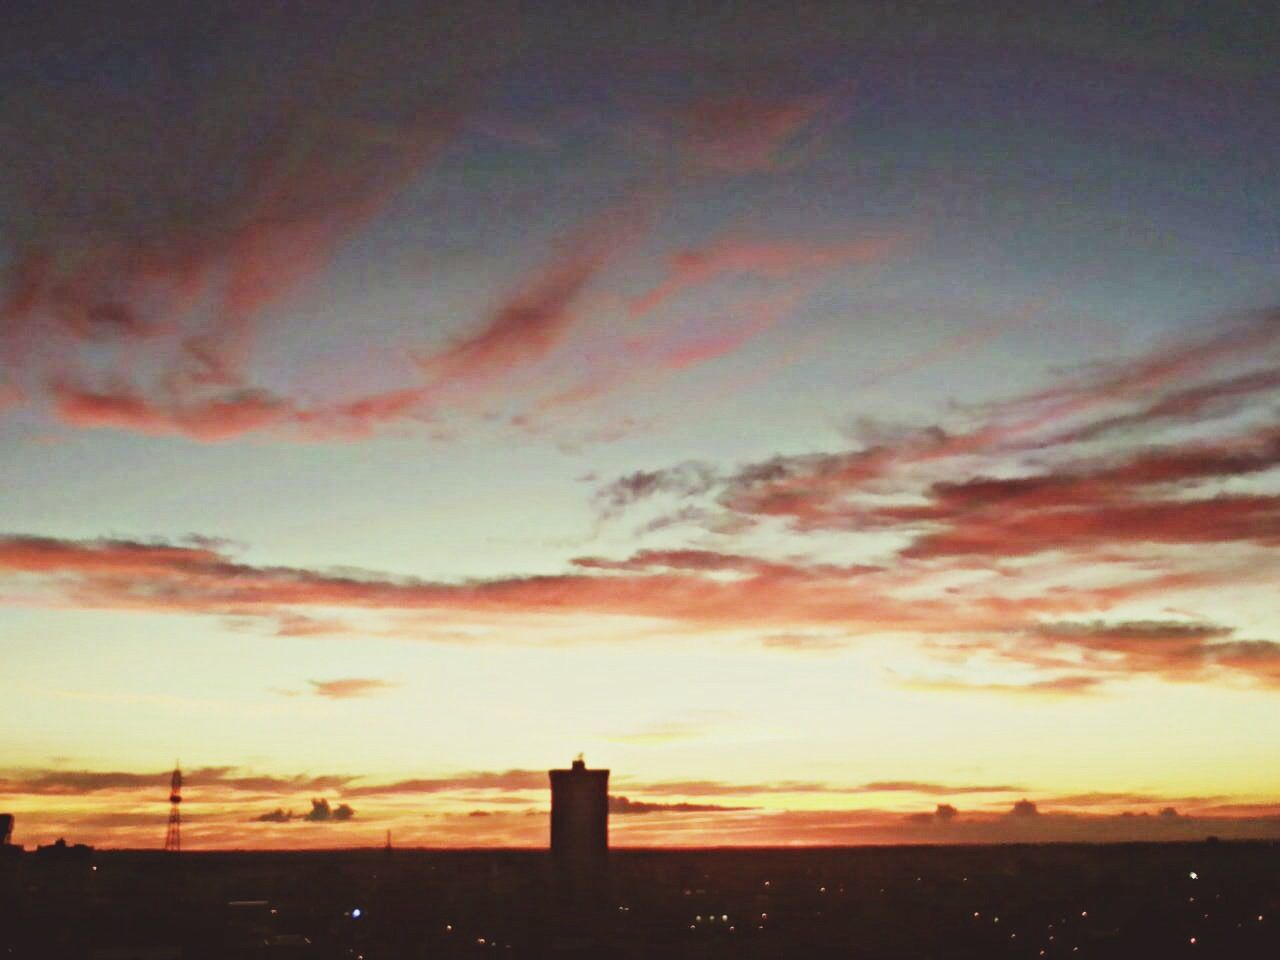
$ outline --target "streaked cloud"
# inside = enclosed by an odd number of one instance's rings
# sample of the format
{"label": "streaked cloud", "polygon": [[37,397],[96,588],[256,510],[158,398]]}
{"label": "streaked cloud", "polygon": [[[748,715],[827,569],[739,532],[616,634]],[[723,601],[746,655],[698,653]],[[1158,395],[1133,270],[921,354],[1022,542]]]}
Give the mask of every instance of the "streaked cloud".
{"label": "streaked cloud", "polygon": [[812,135],[815,122],[830,105],[829,97],[816,95],[767,98],[737,94],[705,97],[691,104],[675,116],[676,135],[697,162],[713,169],[736,173],[770,170],[785,162],[784,156],[806,133]]}
{"label": "streaked cloud", "polygon": [[309,680],[315,694],[322,697],[333,699],[344,699],[365,697],[395,688],[397,684],[384,680],[369,678],[341,678],[327,681]]}
{"label": "streaked cloud", "polygon": [[610,795],[608,799],[608,810],[611,815],[639,815],[659,812],[666,813],[698,813],[745,810],[750,808],[685,802],[667,803],[630,800],[626,796]]}

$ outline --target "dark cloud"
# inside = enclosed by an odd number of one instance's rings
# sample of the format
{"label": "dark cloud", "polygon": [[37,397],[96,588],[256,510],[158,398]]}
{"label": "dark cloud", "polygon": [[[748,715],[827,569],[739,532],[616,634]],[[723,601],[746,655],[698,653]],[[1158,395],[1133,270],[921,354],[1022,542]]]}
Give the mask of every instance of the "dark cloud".
{"label": "dark cloud", "polygon": [[1201,809],[1212,803],[1220,802],[1225,798],[1218,796],[1187,796],[1177,797],[1139,792],[1094,791],[1042,798],[1041,802],[1053,807],[1080,808],[1099,807],[1114,807],[1118,805],[1139,806],[1149,806],[1162,803],[1177,803]]}
{"label": "dark cloud", "polygon": [[342,822],[352,819],[355,815],[354,809],[345,802],[331,808],[327,798],[313,798],[311,809],[307,814],[295,815],[292,810],[286,811],[278,807],[274,810],[254,817],[255,822],[285,823],[294,821],[319,823],[328,822]]}
{"label": "dark cloud", "polygon": [[166,789],[170,772],[147,774],[100,771],[46,771],[8,777],[0,782],[0,792],[15,794],[58,795],[72,795],[109,790]]}
{"label": "dark cloud", "polygon": [[1096,620],[1088,622],[1065,622],[1047,623],[1037,627],[1038,636],[1048,640],[1066,642],[1081,646],[1097,645],[1104,650],[1123,645],[1146,646],[1160,644],[1182,644],[1190,641],[1194,643],[1221,638],[1230,634],[1232,629],[1217,624],[1180,621],[1127,621],[1112,623]]}
{"label": "dark cloud", "polygon": [[1039,811],[1035,803],[1026,799],[1022,799],[1014,803],[1008,815],[1013,818],[1018,819],[1035,817],[1039,816]]}
{"label": "dark cloud", "polygon": [[[49,770],[45,771],[16,771],[0,781],[0,792],[19,794],[52,795],[72,795],[105,791],[125,791],[152,790],[167,795],[171,770],[143,773],[108,771]],[[299,775],[292,777],[247,774],[230,767],[205,767],[184,772],[184,784],[189,788],[245,792],[278,793],[342,788],[352,777]]]}
{"label": "dark cloud", "polygon": [[[1280,682],[1280,642],[1230,639],[1233,633],[1231,628],[1212,623],[1180,621],[1090,621],[1086,622],[1052,622],[1039,625],[1027,634],[1043,647],[1072,649],[1083,652],[1084,664],[1098,671],[1156,673],[1175,680],[1199,679],[1221,669],[1245,672],[1267,682]],[[1006,654],[1016,660],[1020,655],[1031,662],[1036,658],[1033,651],[1015,648]]]}
{"label": "dark cloud", "polygon": [[641,470],[622,476],[600,488],[595,495],[596,502],[606,514],[612,514],[635,503],[660,495],[666,495],[678,498],[700,495],[709,492],[715,485],[718,478],[714,468],[707,464],[694,461],[687,461],[674,467],[649,471]]}
{"label": "dark cloud", "polygon": [[957,818],[959,814],[957,808],[950,804],[939,803],[933,812],[922,812],[908,815],[906,818],[908,822],[918,824],[927,824],[936,823],[945,825],[949,824]]}
{"label": "dark cloud", "polygon": [[1213,379],[1183,390],[1177,390],[1134,412],[1098,420],[1076,430],[1056,436],[1049,442],[1053,445],[1097,440],[1113,435],[1223,418],[1239,412],[1280,390],[1280,369],[1263,369]]}
{"label": "dark cloud", "polygon": [[348,804],[342,803],[331,809],[327,800],[323,798],[312,799],[312,808],[305,816],[300,818],[310,822],[339,822],[349,820],[354,816],[355,812]]}
{"label": "dark cloud", "polygon": [[638,801],[629,800],[626,796],[610,795],[608,799],[608,809],[610,814],[621,815],[658,813],[723,812],[739,811],[753,809],[748,807],[681,802],[673,803]]}

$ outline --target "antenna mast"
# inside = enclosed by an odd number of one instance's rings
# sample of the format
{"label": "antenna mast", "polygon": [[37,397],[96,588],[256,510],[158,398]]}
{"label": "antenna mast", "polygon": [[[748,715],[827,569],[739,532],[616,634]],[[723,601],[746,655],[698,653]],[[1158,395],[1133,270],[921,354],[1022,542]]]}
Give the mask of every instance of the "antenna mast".
{"label": "antenna mast", "polygon": [[182,777],[180,768],[176,763],[171,778],[169,802],[170,808],[164,850],[168,852],[176,853],[180,852],[181,846],[180,830],[181,826],[180,812]]}

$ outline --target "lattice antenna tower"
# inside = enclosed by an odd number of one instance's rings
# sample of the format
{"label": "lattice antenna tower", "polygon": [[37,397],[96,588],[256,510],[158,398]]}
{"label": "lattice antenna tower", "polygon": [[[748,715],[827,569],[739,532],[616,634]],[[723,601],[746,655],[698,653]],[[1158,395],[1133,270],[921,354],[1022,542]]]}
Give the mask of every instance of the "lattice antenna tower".
{"label": "lattice antenna tower", "polygon": [[175,768],[171,777],[169,802],[170,806],[164,850],[168,852],[179,853],[181,848],[181,819],[180,814],[182,775],[179,764],[175,763]]}

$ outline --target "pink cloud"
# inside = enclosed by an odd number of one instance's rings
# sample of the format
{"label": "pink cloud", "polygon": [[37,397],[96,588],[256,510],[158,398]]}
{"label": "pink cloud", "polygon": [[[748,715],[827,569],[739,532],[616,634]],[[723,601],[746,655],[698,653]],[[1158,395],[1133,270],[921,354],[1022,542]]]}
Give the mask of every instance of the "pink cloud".
{"label": "pink cloud", "polygon": [[675,117],[679,134],[691,156],[704,166],[729,173],[745,173],[775,169],[782,161],[783,151],[796,142],[830,104],[826,96],[806,96],[771,99],[742,95],[703,98]]}
{"label": "pink cloud", "polygon": [[331,699],[345,699],[365,697],[394,688],[396,684],[384,680],[368,678],[341,678],[336,680],[320,681],[310,680],[315,695]]}
{"label": "pink cloud", "polygon": [[870,237],[835,244],[823,245],[793,242],[739,242],[726,240],[703,249],[686,249],[670,258],[664,281],[630,302],[629,310],[634,317],[649,313],[664,303],[692,289],[729,277],[747,277],[777,281],[797,278],[805,274],[855,264],[883,263],[902,245],[899,237],[890,235]]}
{"label": "pink cloud", "polygon": [[[365,610],[389,615],[431,610],[474,616],[565,615],[659,618],[692,629],[838,627],[850,638],[868,634],[903,633],[944,638],[986,635],[987,647],[1034,666],[1060,670],[1061,665],[1027,656],[1026,639],[1083,646],[1091,639],[1060,630],[1048,640],[1043,618],[1096,613],[1120,602],[1196,583],[1219,582],[1227,573],[1162,574],[1103,587],[1042,591],[1018,598],[995,593],[912,595],[897,592],[922,582],[917,575],[862,565],[805,564],[701,551],[648,552],[620,561],[584,558],[577,573],[454,583],[240,564],[221,553],[122,541],[61,541],[11,536],[0,540],[0,568],[36,581],[43,590],[12,602],[253,618],[274,626],[309,608]],[[1199,675],[1209,677],[1223,669],[1271,683],[1277,675],[1270,645],[1233,642],[1230,646],[1206,648]],[[1166,662],[1130,658],[1130,670],[1172,673]],[[1114,676],[1113,665],[1085,663],[1087,671]]]}
{"label": "pink cloud", "polygon": [[575,319],[574,308],[584,291],[623,246],[635,239],[646,226],[646,218],[638,204],[633,203],[614,210],[583,228],[515,292],[505,297],[479,330],[421,361],[429,376],[442,383],[499,377],[514,368],[543,358],[566,337]]}
{"label": "pink cloud", "polygon": [[22,149],[38,157],[12,185],[18,203],[8,227],[16,250],[0,276],[0,362],[36,405],[49,384],[54,414],[75,427],[109,427],[211,440],[275,428],[299,403],[269,396],[250,381],[254,338],[272,310],[309,291],[346,244],[374,221],[458,133],[467,93],[459,85],[385,88],[396,52],[375,58],[363,49],[340,75],[327,55],[312,51],[283,65],[290,93],[283,96],[279,75],[225,68],[246,51],[231,43],[209,82],[176,136],[163,107],[118,103],[112,123],[102,123],[101,107],[79,87],[31,87],[27,109],[34,118]]}
{"label": "pink cloud", "polygon": [[1095,693],[1105,681],[1103,677],[1087,674],[1074,674],[1023,683],[974,683],[955,680],[908,680],[904,685],[913,689],[943,692],[953,692],[987,694],[1029,695],[1038,697],[1051,696],[1072,696]]}
{"label": "pink cloud", "polygon": [[220,394],[213,399],[169,405],[152,401],[126,387],[115,390],[95,391],[56,383],[51,389],[57,415],[64,422],[78,427],[126,429],[145,434],[185,436],[207,442],[219,441],[286,423],[292,418],[292,411],[288,402],[260,391],[248,390]]}

